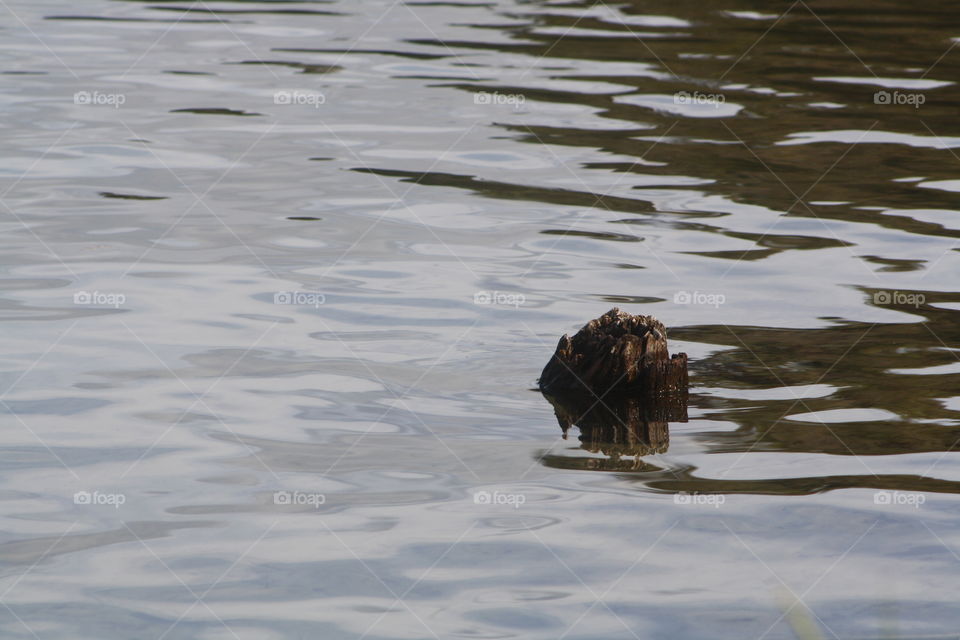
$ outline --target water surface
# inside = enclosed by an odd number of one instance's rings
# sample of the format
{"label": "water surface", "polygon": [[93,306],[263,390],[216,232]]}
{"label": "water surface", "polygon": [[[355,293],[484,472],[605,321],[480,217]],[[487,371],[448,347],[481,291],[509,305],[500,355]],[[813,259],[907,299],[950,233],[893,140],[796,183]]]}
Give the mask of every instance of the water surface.
{"label": "water surface", "polygon": [[[80,3],[14,1],[4,6],[1,91],[6,152],[0,162],[0,317],[2,323],[0,490],[5,506],[0,533],[0,629],[8,638],[956,638],[960,413],[958,67],[954,5],[945,2],[703,3],[648,2],[92,1]],[[563,440],[552,406],[533,388],[558,339],[614,306],[659,317],[670,329],[670,347],[691,357],[689,412],[647,449],[592,441],[574,427]]]}

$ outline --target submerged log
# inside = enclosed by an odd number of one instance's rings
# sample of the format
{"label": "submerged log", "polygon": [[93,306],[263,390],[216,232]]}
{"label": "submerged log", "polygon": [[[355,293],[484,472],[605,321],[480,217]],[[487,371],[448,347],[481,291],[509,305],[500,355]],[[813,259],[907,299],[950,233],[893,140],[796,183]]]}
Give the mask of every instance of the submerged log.
{"label": "submerged log", "polygon": [[540,390],[555,396],[570,393],[586,393],[602,398],[612,392],[653,397],[666,394],[685,393],[688,385],[687,358],[686,353],[668,355],[666,327],[653,316],[633,315],[614,308],[601,317],[590,321],[571,338],[565,334],[560,340],[553,356],[544,368],[539,380]]}

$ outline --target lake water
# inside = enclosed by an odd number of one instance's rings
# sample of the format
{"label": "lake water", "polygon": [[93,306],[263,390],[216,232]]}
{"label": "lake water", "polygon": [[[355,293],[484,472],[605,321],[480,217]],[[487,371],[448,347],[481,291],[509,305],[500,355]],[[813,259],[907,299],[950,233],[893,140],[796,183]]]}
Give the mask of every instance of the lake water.
{"label": "lake water", "polygon": [[[960,451],[960,140],[956,6],[946,2],[758,3],[431,1],[12,1],[0,7],[4,154],[0,160],[0,344],[0,498],[0,633],[5,638],[271,639],[956,638],[960,627]],[[615,306],[664,321],[672,350],[689,353],[691,384],[687,420],[671,422],[647,450],[592,442],[574,427],[566,439],[535,381],[560,337]]]}

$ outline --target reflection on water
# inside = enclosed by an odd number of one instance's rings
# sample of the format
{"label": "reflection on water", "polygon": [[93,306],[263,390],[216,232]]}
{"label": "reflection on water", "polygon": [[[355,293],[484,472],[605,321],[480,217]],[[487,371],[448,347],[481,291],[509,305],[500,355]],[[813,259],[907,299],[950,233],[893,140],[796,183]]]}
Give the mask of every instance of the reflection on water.
{"label": "reflection on water", "polygon": [[[947,2],[705,3],[625,2],[156,1],[24,2],[7,2],[0,89],[8,151],[0,160],[0,342],[0,452],[2,636],[13,638],[789,638],[803,625],[826,638],[944,638],[956,636],[960,407],[958,99],[955,5]],[[602,313],[612,304],[665,321],[674,350],[690,354],[688,404],[660,409],[630,399],[594,406],[529,391],[560,333]]]}
{"label": "reflection on water", "polygon": [[[582,458],[577,461],[583,469],[613,470],[642,468],[641,457],[667,452],[669,445],[669,420],[687,422],[686,394],[674,397],[641,398],[631,395],[587,395],[569,394],[559,397],[544,393],[544,397],[551,403],[565,440],[571,427],[576,426],[580,432],[579,439],[581,448],[592,453],[601,453],[610,459]],[[554,455],[543,457],[544,465],[565,468],[577,468],[574,460]],[[623,457],[633,458],[633,461],[621,461]]]}

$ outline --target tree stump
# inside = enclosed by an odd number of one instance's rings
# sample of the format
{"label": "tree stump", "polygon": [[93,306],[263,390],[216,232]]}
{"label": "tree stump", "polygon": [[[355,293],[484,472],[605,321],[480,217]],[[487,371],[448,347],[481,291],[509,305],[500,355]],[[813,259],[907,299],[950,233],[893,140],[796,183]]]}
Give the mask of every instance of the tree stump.
{"label": "tree stump", "polygon": [[684,352],[670,356],[668,352],[666,329],[662,323],[652,316],[634,315],[613,308],[601,317],[590,321],[571,338],[565,334],[560,340],[554,354],[543,370],[539,380],[540,391],[556,396],[568,393],[589,393],[601,399],[612,392],[653,397],[686,392],[688,384],[687,357]]}

